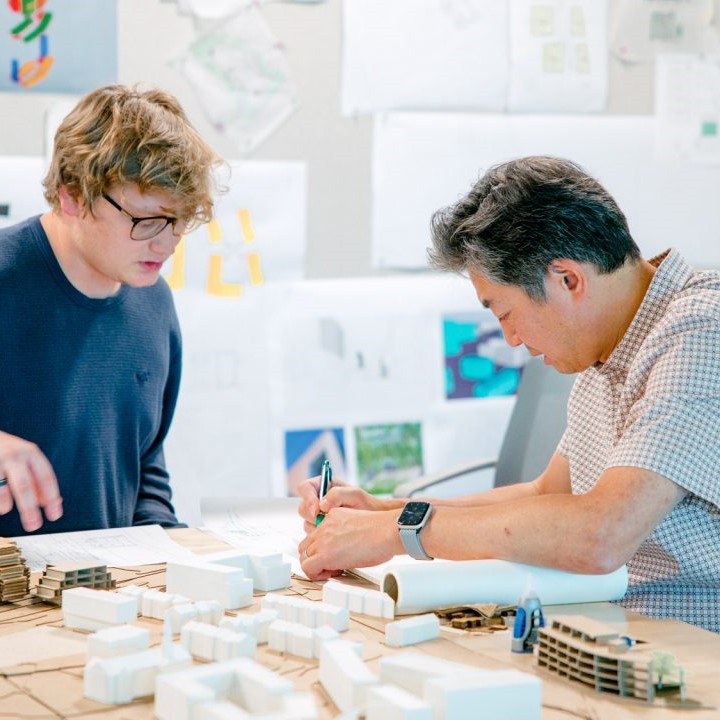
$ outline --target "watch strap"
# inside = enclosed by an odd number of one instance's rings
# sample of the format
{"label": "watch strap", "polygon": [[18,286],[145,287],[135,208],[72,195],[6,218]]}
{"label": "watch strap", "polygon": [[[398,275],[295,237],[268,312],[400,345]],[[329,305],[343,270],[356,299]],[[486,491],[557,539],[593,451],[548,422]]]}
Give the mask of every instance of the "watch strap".
{"label": "watch strap", "polygon": [[401,540],[405,549],[408,554],[415,559],[422,560],[434,560],[424,550],[420,541],[420,529],[416,528],[409,528],[399,527]]}

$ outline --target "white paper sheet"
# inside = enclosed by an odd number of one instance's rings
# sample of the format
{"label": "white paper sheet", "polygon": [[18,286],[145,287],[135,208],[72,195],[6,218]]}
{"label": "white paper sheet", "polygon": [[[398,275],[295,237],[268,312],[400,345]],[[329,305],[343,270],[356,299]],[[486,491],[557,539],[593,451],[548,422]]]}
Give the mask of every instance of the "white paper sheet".
{"label": "white paper sheet", "polygon": [[436,609],[463,605],[492,603],[505,604],[516,604],[530,582],[543,605],[569,604],[616,600],[621,599],[627,590],[628,574],[625,565],[612,573],[604,575],[582,575],[498,560],[432,562],[414,561],[397,564],[388,563],[379,586],[396,600],[396,615],[421,613]]}
{"label": "white paper sheet", "polygon": [[303,522],[298,514],[299,498],[254,499],[233,497],[229,498],[206,497],[201,500],[202,521],[204,526],[233,546],[248,553],[280,552],[291,562],[292,572],[303,577],[298,557],[298,545],[304,536]]}
{"label": "white paper sheet", "polygon": [[467,109],[498,110],[504,107],[507,78],[507,0],[465,0],[450,2],[443,0],[343,0],[343,60],[342,109],[344,114],[364,113],[389,109]]}
{"label": "white paper sheet", "polygon": [[72,561],[90,561],[113,567],[125,567],[161,563],[171,560],[186,561],[196,556],[170,539],[165,531],[158,525],[143,526],[27,536],[13,538],[19,547],[23,557],[32,572],[43,570],[46,565]]}
{"label": "white paper sheet", "polygon": [[9,226],[35,215],[48,211],[48,205],[43,196],[43,189],[41,184],[44,173],[44,162],[42,157],[30,156],[0,156],[0,228]]}
{"label": "white paper sheet", "polygon": [[606,0],[510,0],[510,80],[508,94],[508,107],[509,111],[552,112],[596,112],[605,108],[607,93],[607,55]]}
{"label": "white paper sheet", "polygon": [[192,526],[200,524],[200,498],[205,495],[248,497],[270,496],[269,465],[269,434],[266,305],[268,285],[239,299],[210,296],[198,291],[188,290],[175,293],[175,302],[183,336],[183,380],[174,420],[165,444],[166,465],[170,473],[174,504],[179,518]]}
{"label": "white paper sheet", "polygon": [[397,113],[379,117],[375,125],[373,159],[373,258],[378,267],[425,267],[425,249],[429,242],[429,221],[432,213],[462,196],[488,167],[512,158],[532,154],[550,154],[572,159],[600,180],[614,196],[627,218],[633,236],[646,258],[674,245],[699,267],[720,266],[720,207],[717,202],[717,189],[720,185],[720,167],[663,161],[655,157],[654,118],[639,116],[580,116],[448,114]]}
{"label": "white paper sheet", "polygon": [[720,54],[710,55],[660,54],[656,60],[655,90],[657,123],[656,148],[660,157],[666,160],[675,160],[720,166]]}

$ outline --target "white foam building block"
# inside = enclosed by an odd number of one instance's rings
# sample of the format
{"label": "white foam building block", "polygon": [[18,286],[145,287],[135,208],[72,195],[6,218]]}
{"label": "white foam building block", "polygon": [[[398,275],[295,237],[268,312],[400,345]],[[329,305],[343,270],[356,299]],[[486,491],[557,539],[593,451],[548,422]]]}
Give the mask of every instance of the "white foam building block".
{"label": "white foam building block", "polygon": [[345,640],[339,639],[334,641],[323,643],[321,649],[319,667],[319,680],[337,707],[344,713],[365,706],[367,690],[371,687],[378,684],[378,679],[367,667],[361,659],[362,645]]}
{"label": "white foam building block", "polygon": [[148,649],[150,644],[149,630],[135,626],[126,624],[102,629],[88,636],[86,648],[88,659],[95,657],[106,658],[135,653]]}
{"label": "white foam building block", "polygon": [[96,590],[84,587],[66,589],[62,593],[62,608],[65,627],[76,629],[94,631],[113,626],[127,623],[137,618],[137,603],[135,598],[104,590]]}
{"label": "white foam building block", "polygon": [[327,642],[334,641],[340,637],[337,631],[326,625],[324,625],[313,629],[313,640],[314,644],[313,651],[313,657],[319,659],[320,657],[322,645]]}
{"label": "white foam building block", "polygon": [[314,658],[314,643],[313,628],[297,623],[289,622],[282,620],[276,620],[270,625],[268,633],[268,648],[280,652],[285,652],[307,658]]}
{"label": "white foam building block", "polygon": [[394,618],[395,602],[387,593],[378,590],[363,588],[347,585],[338,581],[330,580],[323,586],[323,602],[345,608],[352,612],[390,619]]}
{"label": "white foam building block", "polygon": [[252,715],[231,701],[227,700],[204,703],[197,707],[193,715],[194,720],[251,720]]}
{"label": "white foam building block", "polygon": [[312,628],[328,625],[338,632],[343,632],[349,628],[349,613],[347,609],[323,602],[317,602],[295,597],[270,593],[261,599],[261,608],[276,610],[280,619],[289,622],[300,623]]}
{"label": "white foam building block", "polygon": [[276,610],[264,609],[258,612],[241,614],[233,617],[227,616],[222,618],[219,624],[221,628],[231,630],[235,632],[244,632],[252,635],[256,640],[257,644],[264,644],[268,642],[268,633],[270,624],[279,618],[279,614]]}
{"label": "white foam building block", "polygon": [[196,621],[218,626],[224,617],[224,609],[221,603],[214,601],[199,601],[194,603],[187,602],[183,604],[173,605],[169,610],[166,616],[170,623],[173,634],[180,633],[182,628],[187,622]]}
{"label": "white foam building block", "polygon": [[181,594],[195,601],[212,600],[220,602],[225,609],[236,609],[249,606],[253,599],[253,583],[240,568],[210,563],[189,563],[167,562],[166,585],[167,592]]}
{"label": "white foam building block", "polygon": [[386,643],[392,647],[401,647],[416,644],[439,637],[440,625],[438,617],[433,613],[428,613],[389,623],[385,627],[385,635]]}
{"label": "white foam building block", "polygon": [[365,713],[366,720],[433,720],[433,712],[431,706],[425,701],[403,689],[394,685],[383,684],[368,688]]}
{"label": "white foam building block", "polygon": [[268,647],[279,652],[285,652],[310,659],[319,658],[322,644],[339,638],[339,634],[326,624],[318,628],[311,628],[299,623],[293,623],[281,620],[276,620],[269,626],[268,637]]}
{"label": "white foam building block", "polygon": [[249,658],[241,658],[232,660],[194,667],[190,669],[158,677],[156,686],[155,713],[158,720],[196,720],[199,710],[202,706],[225,701],[230,701],[249,713],[282,714],[286,706],[286,697],[293,695],[293,686],[291,682]]}
{"label": "white foam building block", "polygon": [[93,658],[86,664],[84,674],[84,697],[107,704],[126,704],[139,697],[150,696],[154,693],[157,678],[159,674],[190,666],[192,662],[191,655],[178,646],[174,646],[169,656],[164,648],[147,650],[137,653],[109,658]]}
{"label": "white foam building block", "polygon": [[383,683],[396,685],[418,696],[422,696],[425,680],[433,678],[443,678],[475,671],[481,672],[479,668],[465,664],[441,659],[430,656],[414,651],[405,651],[380,658],[380,678]]}
{"label": "white foam building block", "polygon": [[211,661],[221,661],[244,656],[249,657],[254,655],[256,650],[256,642],[254,637],[249,634],[235,632],[208,624],[192,621],[183,626],[181,632],[181,645],[195,657]]}
{"label": "white foam building block", "polygon": [[482,708],[483,717],[493,718],[493,720],[541,720],[541,682],[539,678],[516,670],[505,670],[497,671],[487,670],[425,680],[423,696],[433,709],[435,717],[439,720],[475,720],[478,716],[478,708]]}
{"label": "white foam building block", "polygon": [[155,589],[149,589],[142,595],[141,602],[141,614],[145,617],[162,620],[165,619],[169,611],[173,606],[186,604],[191,601],[185,596],[177,594],[165,592]]}
{"label": "white foam building block", "polygon": [[291,576],[291,564],[284,561],[281,553],[262,553],[254,554],[240,553],[236,551],[225,551],[204,556],[204,561],[226,565],[243,569],[247,576],[252,578],[256,590],[266,592],[289,587]]}
{"label": "white foam building block", "polygon": [[144,594],[148,589],[147,587],[132,585],[125,585],[117,588],[117,592],[126,596],[135,598],[137,603],[137,614],[140,615],[142,608],[142,598]]}

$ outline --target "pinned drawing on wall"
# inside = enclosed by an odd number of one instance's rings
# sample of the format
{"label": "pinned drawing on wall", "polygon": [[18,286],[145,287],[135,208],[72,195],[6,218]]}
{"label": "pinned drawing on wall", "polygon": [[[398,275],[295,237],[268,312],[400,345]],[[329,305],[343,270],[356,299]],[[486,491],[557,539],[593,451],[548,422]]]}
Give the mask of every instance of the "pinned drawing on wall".
{"label": "pinned drawing on wall", "polygon": [[669,52],[716,52],[720,46],[720,36],[717,23],[717,12],[714,0],[645,0],[641,2],[634,0],[617,0],[613,3],[610,24],[610,50],[617,58],[627,63],[641,63],[653,61],[658,54]]}
{"label": "pinned drawing on wall", "polygon": [[507,0],[473,0],[469,2],[449,2],[445,0],[344,0],[343,13],[342,111],[346,115],[392,109],[459,109],[500,110],[504,107],[507,81]]}
{"label": "pinned drawing on wall", "polygon": [[322,428],[320,429],[309,429],[289,430],[285,431],[285,466],[287,474],[287,495],[296,497],[298,485],[304,480],[320,475],[322,465],[325,460],[329,461],[336,477],[343,478],[347,476],[344,430],[340,428]]}
{"label": "pinned drawing on wall", "polygon": [[442,320],[443,328],[446,399],[451,400],[466,398],[479,398],[511,395],[516,392],[522,370],[528,356],[524,346],[512,347],[506,343],[497,321],[489,311],[445,315]]}
{"label": "pinned drawing on wall", "polygon": [[354,434],[359,485],[369,493],[380,495],[390,495],[398,485],[421,476],[423,472],[423,450],[421,432],[421,423],[416,422],[366,425],[354,427]]}
{"label": "pinned drawing on wall", "polygon": [[218,185],[227,189],[217,197],[213,219],[184,237],[179,244],[172,259],[164,269],[164,275],[173,290],[188,288],[198,289],[216,297],[239,298],[268,282],[300,279],[303,275],[306,235],[306,167],[302,162],[246,161],[229,163],[230,177],[218,179]]}
{"label": "pinned drawing on wall", "polygon": [[508,110],[513,111],[567,112],[596,112],[605,109],[607,95],[607,40],[606,3],[595,0],[577,0],[571,3],[561,0],[510,0],[510,80],[508,92]]}
{"label": "pinned drawing on wall", "polygon": [[655,69],[656,127],[656,152],[658,157],[670,161],[681,161],[707,165],[720,165],[720,55],[666,54],[657,55]]}
{"label": "pinned drawing on wall", "polygon": [[259,10],[253,5],[221,21],[200,35],[175,63],[193,88],[210,123],[236,146],[242,156],[249,154],[285,121],[295,109],[297,93],[289,62],[283,46],[273,34]]}
{"label": "pinned drawing on wall", "polygon": [[71,3],[51,0],[9,0],[0,6],[0,30],[9,36],[0,45],[0,91],[21,92],[39,92],[84,93],[93,88],[117,81],[117,0],[75,0]]}

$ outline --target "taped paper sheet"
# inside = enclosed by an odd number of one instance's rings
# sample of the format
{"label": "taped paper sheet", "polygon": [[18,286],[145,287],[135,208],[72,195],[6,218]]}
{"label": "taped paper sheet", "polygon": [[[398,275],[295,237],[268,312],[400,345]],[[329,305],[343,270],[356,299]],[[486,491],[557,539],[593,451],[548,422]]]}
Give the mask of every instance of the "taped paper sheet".
{"label": "taped paper sheet", "polygon": [[475,561],[428,562],[406,563],[390,566],[383,576],[380,587],[396,600],[395,611],[397,615],[421,613],[437,609],[463,605],[492,603],[503,604],[516,604],[530,581],[542,604],[551,605],[610,601],[622,598],[627,590],[628,579],[627,568],[623,566],[612,573],[603,575],[584,575],[499,560],[479,560]]}

